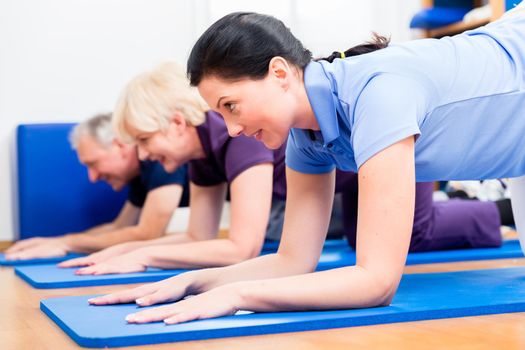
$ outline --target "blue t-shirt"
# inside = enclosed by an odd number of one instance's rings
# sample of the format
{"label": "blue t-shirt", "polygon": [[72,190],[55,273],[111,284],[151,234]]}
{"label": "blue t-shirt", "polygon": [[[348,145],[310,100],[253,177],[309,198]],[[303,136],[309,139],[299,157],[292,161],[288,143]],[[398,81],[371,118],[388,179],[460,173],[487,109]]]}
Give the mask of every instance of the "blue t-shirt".
{"label": "blue t-shirt", "polygon": [[128,200],[135,206],[142,208],[145,202],[148,193],[157,188],[168,185],[178,184],[184,187],[183,195],[181,199],[180,206],[188,206],[189,196],[187,170],[187,166],[185,165],[178,168],[175,172],[171,173],[166,172],[161,163],[154,161],[140,161],[140,174],[130,181],[128,185]]}
{"label": "blue t-shirt", "polygon": [[321,131],[291,129],[285,163],[296,171],[307,173],[330,172],[334,167],[355,172],[366,160],[387,147],[411,135],[418,135],[415,145],[416,176],[418,181],[476,179],[520,176],[525,173],[525,14],[507,17],[483,27],[452,37],[419,40],[396,45],[367,54],[341,60],[312,62],[306,67],[304,77],[305,88]]}

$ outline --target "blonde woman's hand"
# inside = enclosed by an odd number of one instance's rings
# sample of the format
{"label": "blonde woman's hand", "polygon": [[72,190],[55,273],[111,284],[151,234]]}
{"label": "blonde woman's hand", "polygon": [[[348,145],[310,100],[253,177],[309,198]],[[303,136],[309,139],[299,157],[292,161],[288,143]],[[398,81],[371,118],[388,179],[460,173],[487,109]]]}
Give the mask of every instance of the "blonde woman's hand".
{"label": "blonde woman's hand", "polygon": [[126,242],[102,250],[98,252],[93,253],[87,256],[72,259],[59,263],[58,266],[64,268],[87,266],[94,265],[105,261],[111,258],[119,256],[127,253],[135,249],[138,245],[134,242]]}

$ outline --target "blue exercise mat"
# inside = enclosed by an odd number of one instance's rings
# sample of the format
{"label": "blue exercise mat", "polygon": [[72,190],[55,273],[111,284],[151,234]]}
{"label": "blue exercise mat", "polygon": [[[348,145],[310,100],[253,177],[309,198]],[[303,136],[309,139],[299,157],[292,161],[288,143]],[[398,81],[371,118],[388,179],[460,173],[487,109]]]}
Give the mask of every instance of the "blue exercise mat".
{"label": "blue exercise mat", "polygon": [[76,268],[61,268],[54,264],[45,264],[43,265],[34,265],[15,267],[15,274],[34,287],[41,289],[83,287],[122,284],[142,283],[155,282],[177,275],[188,270],[178,269],[164,270],[153,268],[149,268],[144,272],[119,274],[97,275],[75,275]]}
{"label": "blue exercise mat", "polygon": [[65,255],[61,257],[41,258],[36,259],[16,260],[5,260],[5,253],[0,253],[0,266],[22,266],[27,265],[48,264],[59,263],[63,261],[83,256],[82,254],[70,253]]}
{"label": "blue exercise mat", "polygon": [[[432,263],[437,263],[480,260],[502,259],[513,258],[520,258],[524,256],[518,240],[508,240],[503,242],[502,247],[492,248],[476,248],[452,250],[447,250],[428,252],[419,252],[409,253],[407,258],[406,265],[414,265]],[[350,248],[345,249],[341,249],[324,251],[320,258],[317,268],[318,271],[326,270],[346,266],[355,265],[356,259],[355,252]]]}
{"label": "blue exercise mat", "polygon": [[228,337],[282,333],[390,323],[525,311],[525,266],[516,268],[406,275],[402,278],[398,291],[391,306],[349,310],[242,314],[169,326],[160,322],[149,324],[127,324],[125,320],[126,315],[136,312],[138,308],[135,304],[104,306],[89,306],[87,300],[94,296],[82,296],[55,298],[41,301],[40,308],[46,314],[79,345],[87,347],[115,347]]}
{"label": "blue exercise mat", "polygon": [[[76,268],[63,269],[53,265],[34,265],[32,266],[23,266],[15,268],[15,273],[32,286],[39,289],[82,287],[117,284],[124,284],[153,282],[172,277],[186,271],[181,269],[173,270],[147,269],[149,271],[138,273],[102,275],[97,276],[89,275],[81,276],[73,274]],[[523,257],[518,240],[506,241],[500,248],[486,248],[417,253],[409,253],[407,260],[408,265],[441,262],[445,262]],[[348,247],[338,249],[326,249],[321,256],[316,270],[320,271],[345,266],[355,265],[355,252]]]}

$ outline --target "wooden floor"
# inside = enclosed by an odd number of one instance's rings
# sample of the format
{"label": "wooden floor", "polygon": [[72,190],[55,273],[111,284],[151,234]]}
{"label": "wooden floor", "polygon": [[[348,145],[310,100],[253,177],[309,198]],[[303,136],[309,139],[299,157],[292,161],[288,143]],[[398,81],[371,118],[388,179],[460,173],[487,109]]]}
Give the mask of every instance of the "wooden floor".
{"label": "wooden floor", "polygon": [[[283,349],[349,349],[357,347],[371,349],[377,348],[400,349],[441,349],[445,348],[464,349],[525,349],[525,313],[509,314],[426,321],[350,328],[259,336],[243,337],[132,347],[132,349],[199,349],[214,350],[247,349],[251,350],[266,349],[278,350]],[[39,310],[39,300],[44,298],[74,295],[105,293],[128,288],[132,285],[65,289],[41,290],[34,289],[15,276],[11,268],[0,268],[0,348],[5,349],[74,349],[79,347]],[[525,258],[475,262],[453,263],[412,266],[406,268],[406,273],[460,270],[507,267],[525,265]]]}

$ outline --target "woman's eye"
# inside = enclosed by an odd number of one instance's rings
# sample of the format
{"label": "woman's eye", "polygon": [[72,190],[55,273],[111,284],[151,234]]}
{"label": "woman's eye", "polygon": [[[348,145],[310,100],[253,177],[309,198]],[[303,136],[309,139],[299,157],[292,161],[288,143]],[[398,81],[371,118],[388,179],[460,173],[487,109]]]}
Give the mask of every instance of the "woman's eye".
{"label": "woman's eye", "polygon": [[224,105],[226,109],[230,112],[233,112],[234,111],[236,106],[235,103],[225,103]]}

